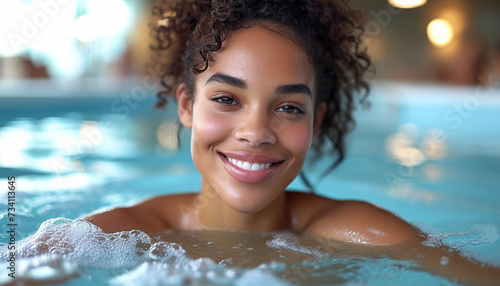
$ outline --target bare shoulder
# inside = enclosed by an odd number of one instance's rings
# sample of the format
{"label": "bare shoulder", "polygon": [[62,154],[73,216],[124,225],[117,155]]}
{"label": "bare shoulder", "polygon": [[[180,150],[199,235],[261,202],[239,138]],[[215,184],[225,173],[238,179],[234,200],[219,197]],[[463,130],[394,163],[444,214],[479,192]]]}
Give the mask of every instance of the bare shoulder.
{"label": "bare shoulder", "polygon": [[178,218],[179,212],[175,210],[179,204],[188,203],[193,195],[191,194],[183,194],[179,195],[170,195],[155,197],[144,201],[136,205],[129,207],[122,207],[100,212],[95,212],[87,215],[82,218],[101,228],[104,232],[109,233],[133,230],[141,230],[147,233],[155,233],[162,232],[168,229],[172,228]]}
{"label": "bare shoulder", "polygon": [[310,209],[300,212],[308,215],[306,223],[302,232],[310,232],[316,235],[338,240],[355,243],[375,245],[394,245],[417,237],[421,235],[419,231],[413,226],[392,213],[367,202],[357,201],[339,201],[309,194],[302,194],[299,199],[304,202],[301,208]]}

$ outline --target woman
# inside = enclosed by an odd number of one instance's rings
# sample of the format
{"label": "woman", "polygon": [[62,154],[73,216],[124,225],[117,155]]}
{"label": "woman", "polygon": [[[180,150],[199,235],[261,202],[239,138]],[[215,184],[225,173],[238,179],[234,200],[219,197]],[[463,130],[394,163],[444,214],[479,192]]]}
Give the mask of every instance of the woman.
{"label": "woman", "polygon": [[[378,246],[410,245],[419,249],[424,258],[416,258],[423,265],[449,277],[457,278],[458,269],[468,268],[468,274],[482,275],[485,270],[458,255],[422,246],[423,234],[416,228],[387,211],[365,202],[333,200],[312,194],[284,191],[300,172],[311,147],[319,154],[327,146],[332,146],[336,159],[332,169],[344,158],[344,137],[354,124],[352,112],[358,93],[362,102],[369,87],[363,77],[372,65],[361,45],[363,30],[359,12],[352,10],[343,2],[314,0],[218,1],[197,1],[163,2],[153,11],[161,19],[152,27],[157,41],[154,47],[158,66],[164,73],[163,83],[166,89],[159,94],[159,107],[165,106],[168,97],[175,94],[180,122],[192,131],[191,150],[193,160],[202,178],[200,193],[160,196],[137,205],[88,216],[87,220],[109,232],[138,229],[150,234],[160,233],[169,229],[184,230],[205,230],[262,231],[291,230],[299,235],[311,233],[316,236],[351,243]],[[449,261],[446,269],[439,269],[444,254]],[[405,255],[391,253],[396,257]]]}

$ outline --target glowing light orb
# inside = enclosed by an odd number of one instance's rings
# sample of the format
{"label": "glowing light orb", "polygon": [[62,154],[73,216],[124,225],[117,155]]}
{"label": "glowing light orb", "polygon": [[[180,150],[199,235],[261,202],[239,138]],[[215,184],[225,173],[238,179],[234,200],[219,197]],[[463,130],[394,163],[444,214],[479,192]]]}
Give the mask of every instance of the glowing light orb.
{"label": "glowing light orb", "polygon": [[389,3],[393,6],[398,8],[407,9],[419,7],[425,4],[426,4],[427,0],[388,0]]}
{"label": "glowing light orb", "polygon": [[427,34],[429,39],[431,43],[437,47],[444,47],[448,45],[452,42],[454,35],[454,30],[451,24],[447,21],[443,19],[435,19],[428,24],[427,30]]}

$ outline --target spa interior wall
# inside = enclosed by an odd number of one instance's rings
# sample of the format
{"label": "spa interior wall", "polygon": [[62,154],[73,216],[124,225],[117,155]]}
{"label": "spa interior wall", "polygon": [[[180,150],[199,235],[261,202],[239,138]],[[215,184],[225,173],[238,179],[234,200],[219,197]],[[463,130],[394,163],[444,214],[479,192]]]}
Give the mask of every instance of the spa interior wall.
{"label": "spa interior wall", "polygon": [[[149,38],[148,24],[150,11],[155,1],[110,0],[102,3],[96,0],[76,1],[14,1],[2,1],[0,12],[0,35],[0,80],[35,78],[74,80],[97,78],[104,84],[128,77],[140,77],[149,72],[144,67],[150,58],[148,46]],[[492,84],[498,81],[500,70],[500,2],[489,0],[468,1],[464,0],[431,0],[422,6],[411,9],[396,9],[385,0],[352,0],[351,5],[362,10],[366,19],[367,43],[368,50],[377,67],[375,80],[462,85]],[[430,42],[427,30],[430,22],[436,19],[446,20],[450,25],[451,31],[438,30],[437,38],[451,37],[448,43],[437,46]]]}

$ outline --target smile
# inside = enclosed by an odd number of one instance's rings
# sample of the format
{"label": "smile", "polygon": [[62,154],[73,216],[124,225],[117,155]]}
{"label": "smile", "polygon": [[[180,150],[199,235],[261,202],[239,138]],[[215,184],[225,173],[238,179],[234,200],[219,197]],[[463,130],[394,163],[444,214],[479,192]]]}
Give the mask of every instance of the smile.
{"label": "smile", "polygon": [[241,182],[254,184],[263,182],[270,178],[278,169],[279,167],[284,161],[277,158],[270,157],[265,155],[261,155],[243,152],[232,152],[231,154],[227,154],[218,153],[226,169],[232,177]]}
{"label": "smile", "polygon": [[267,169],[271,166],[271,163],[260,163],[262,164],[256,163],[252,163],[244,161],[237,160],[226,156],[227,160],[232,164],[244,170],[251,171],[258,171],[262,170]]}

